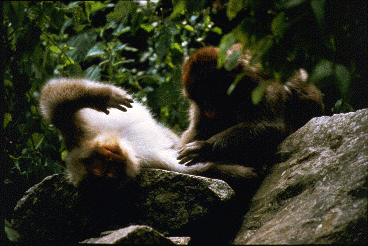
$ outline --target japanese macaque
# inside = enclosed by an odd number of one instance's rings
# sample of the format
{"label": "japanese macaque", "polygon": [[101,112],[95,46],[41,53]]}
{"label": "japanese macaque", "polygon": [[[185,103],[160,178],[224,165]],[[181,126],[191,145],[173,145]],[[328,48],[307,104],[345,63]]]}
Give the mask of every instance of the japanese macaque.
{"label": "japanese macaque", "polygon": [[[263,170],[263,166],[273,160],[279,144],[290,134],[308,122],[311,118],[322,115],[324,108],[320,91],[313,84],[307,83],[307,74],[305,70],[301,69],[284,85],[274,82],[268,83],[261,101],[257,104],[253,104],[251,98],[252,91],[261,83],[268,80],[267,73],[262,74],[259,67],[255,65],[249,66],[251,55],[243,52],[235,69],[229,71],[224,68],[217,69],[217,62],[219,54],[219,49],[214,47],[205,47],[195,52],[183,65],[182,81],[185,95],[191,102],[190,113],[190,124],[188,128],[182,135],[179,145],[180,153],[178,158],[182,164],[189,166],[199,163],[212,163],[219,166],[226,166],[226,164],[247,166],[254,169],[257,174]],[[227,93],[230,86],[234,81],[237,75],[243,72],[247,73],[239,82],[231,94]],[[235,45],[230,52],[241,49],[240,45]]]}
{"label": "japanese macaque", "polygon": [[59,129],[64,139],[68,154],[65,161],[67,166],[66,173],[70,182],[76,186],[90,175],[104,179],[118,178],[123,183],[135,178],[142,168],[156,168],[195,174],[206,171],[211,165],[200,165],[189,167],[179,164],[177,160],[177,150],[173,148],[178,139],[177,135],[159,124],[153,119],[148,109],[134,100],[124,90],[112,85],[94,82],[84,79],[53,79],[42,88],[40,99],[40,109],[45,120]]}

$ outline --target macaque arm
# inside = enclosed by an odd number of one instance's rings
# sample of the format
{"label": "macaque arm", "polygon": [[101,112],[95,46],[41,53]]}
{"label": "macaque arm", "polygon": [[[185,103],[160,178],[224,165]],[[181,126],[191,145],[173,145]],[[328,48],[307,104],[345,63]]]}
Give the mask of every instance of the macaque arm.
{"label": "macaque arm", "polygon": [[276,122],[272,123],[241,123],[213,136],[209,139],[204,141],[196,141],[186,144],[179,152],[178,160],[180,164],[193,165],[197,163],[204,162],[235,160],[242,160],[246,159],[247,155],[261,155],[265,151],[274,151],[278,145],[286,136],[284,128]]}
{"label": "macaque arm", "polygon": [[109,114],[108,108],[112,107],[124,111],[131,107],[132,100],[125,91],[117,87],[111,85],[94,82],[82,79],[63,79],[52,79],[42,88],[40,99],[40,106],[41,112],[45,120],[49,123],[51,123],[59,129],[66,141],[67,148],[74,148],[84,134],[83,128],[86,124],[85,119],[80,118],[76,113],[79,109],[86,108],[90,108]]}
{"label": "macaque arm", "polygon": [[109,113],[107,109],[113,107],[126,112],[126,107],[130,108],[133,100],[128,97],[127,93],[123,90],[114,86],[81,79],[53,79],[48,82],[41,91],[40,102],[41,111],[46,120],[58,127],[61,122],[64,123],[69,120],[72,115],[79,109],[89,107],[107,114]]}

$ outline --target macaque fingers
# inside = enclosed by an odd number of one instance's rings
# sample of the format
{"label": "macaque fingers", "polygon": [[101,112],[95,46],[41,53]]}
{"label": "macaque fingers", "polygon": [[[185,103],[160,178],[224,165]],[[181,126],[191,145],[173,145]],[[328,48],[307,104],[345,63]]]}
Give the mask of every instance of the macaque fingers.
{"label": "macaque fingers", "polygon": [[188,155],[184,157],[184,158],[179,161],[179,164],[185,164],[186,166],[190,166],[195,164],[199,162],[198,160],[197,162],[197,160],[199,156],[198,154],[190,154],[192,155]]}
{"label": "macaque fingers", "polygon": [[186,166],[190,166],[196,164],[200,162],[204,162],[209,161],[210,158],[206,158],[210,155],[210,146],[212,145],[204,141],[194,141],[194,142],[187,144],[179,151],[179,156],[176,158],[178,159],[180,164],[185,164]]}
{"label": "macaque fingers", "polygon": [[131,108],[133,107],[132,104],[134,101],[132,99],[126,98],[122,98],[112,97],[109,102],[108,105],[108,107],[116,108],[122,111],[126,112],[128,110],[125,108]]}
{"label": "macaque fingers", "polygon": [[125,107],[132,108],[132,105],[131,105],[134,101],[132,99],[126,98],[123,98],[115,100],[118,101],[116,102],[125,106]]}

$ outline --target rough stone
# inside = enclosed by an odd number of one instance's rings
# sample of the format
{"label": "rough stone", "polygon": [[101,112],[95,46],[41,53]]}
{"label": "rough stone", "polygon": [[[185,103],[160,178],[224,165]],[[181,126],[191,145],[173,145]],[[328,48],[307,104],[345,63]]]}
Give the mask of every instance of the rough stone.
{"label": "rough stone", "polygon": [[234,241],[235,244],[305,244],[328,243],[352,243],[367,244],[367,228],[368,132],[368,110],[361,110],[354,113],[341,114],[330,117],[321,117],[312,119],[309,123],[287,138],[280,147],[280,153],[283,161],[275,166],[272,172],[264,181],[252,200],[250,211],[245,215],[242,227]]}
{"label": "rough stone", "polygon": [[[121,190],[117,184],[98,180],[91,180],[76,188],[65,180],[64,175],[54,175],[47,178],[27,191],[25,196],[19,201],[15,209],[11,227],[22,236],[23,241],[32,242],[79,242],[89,238],[99,237],[101,231],[116,230],[134,224],[147,225],[168,236],[189,236],[194,238],[194,242],[200,238],[206,240],[222,236],[220,233],[225,225],[221,221],[221,215],[225,216],[226,210],[235,193],[224,181],[160,170],[146,169],[134,182],[126,184]],[[220,215],[220,220],[216,217]]]}
{"label": "rough stone", "polygon": [[173,241],[167,238],[162,234],[150,227],[146,226],[133,225],[128,227],[107,233],[107,235],[104,235],[98,238],[93,238],[82,241],[81,243],[100,244],[159,244],[176,245]]}

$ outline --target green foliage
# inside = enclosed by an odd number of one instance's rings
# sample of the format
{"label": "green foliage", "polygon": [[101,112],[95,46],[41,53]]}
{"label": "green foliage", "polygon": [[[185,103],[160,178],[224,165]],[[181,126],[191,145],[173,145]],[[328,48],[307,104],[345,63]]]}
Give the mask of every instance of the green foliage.
{"label": "green foliage", "polygon": [[[356,65],[366,58],[365,47],[361,46],[367,41],[365,32],[367,27],[364,11],[364,2],[356,1],[352,4],[346,0],[335,4],[333,0],[290,0],[270,1],[248,0],[229,0],[227,4],[227,16],[231,19],[237,18],[238,13],[242,12],[234,29],[223,37],[220,44],[221,51],[219,61],[219,67],[223,66],[226,52],[235,42],[243,43],[244,49],[250,50],[254,55],[253,61],[260,61],[263,67],[272,73],[275,79],[281,83],[285,82],[295,71],[301,67],[306,68],[311,75],[311,81],[323,88],[323,84],[333,85],[337,87],[341,98],[334,107],[334,112],[345,112],[352,109],[349,103],[353,84],[357,90],[366,78],[361,77],[366,74],[366,67],[359,65],[359,72]],[[356,54],[352,49],[362,49],[362,54]],[[353,56],[346,52],[350,51],[355,55]],[[359,28],[364,32],[359,34]],[[232,91],[237,84],[233,84]],[[260,101],[253,97],[253,101]],[[253,93],[258,96],[261,93]],[[362,105],[367,105],[367,101]]]}

